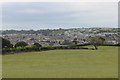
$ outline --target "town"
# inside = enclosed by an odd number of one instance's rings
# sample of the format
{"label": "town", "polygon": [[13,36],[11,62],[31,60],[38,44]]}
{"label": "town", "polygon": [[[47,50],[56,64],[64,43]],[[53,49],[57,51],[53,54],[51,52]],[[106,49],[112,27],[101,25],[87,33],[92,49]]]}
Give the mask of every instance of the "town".
{"label": "town", "polygon": [[42,45],[68,45],[72,43],[74,39],[77,39],[78,43],[81,44],[89,43],[88,37],[91,36],[100,36],[104,38],[106,42],[110,43],[117,44],[119,39],[120,39],[120,29],[118,28],[78,28],[64,29],[60,28],[58,29],[54,29],[38,30],[1,30],[0,32],[3,34],[0,36],[6,39],[10,40],[10,42],[14,45],[19,41],[23,41],[29,44],[30,45],[34,44],[36,42]]}

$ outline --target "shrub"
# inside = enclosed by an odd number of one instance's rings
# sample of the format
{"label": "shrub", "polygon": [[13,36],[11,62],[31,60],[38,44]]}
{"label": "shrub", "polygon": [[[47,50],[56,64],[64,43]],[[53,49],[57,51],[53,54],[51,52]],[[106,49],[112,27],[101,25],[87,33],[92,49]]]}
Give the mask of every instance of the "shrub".
{"label": "shrub", "polygon": [[35,45],[33,45],[32,44],[31,49],[37,51],[41,49]]}
{"label": "shrub", "polygon": [[56,48],[52,46],[43,46],[42,48],[41,46],[41,50],[52,50]]}
{"label": "shrub", "polygon": [[16,50],[14,51],[23,51],[23,47],[16,47]]}
{"label": "shrub", "polygon": [[24,47],[28,45],[27,43],[23,41],[20,41],[16,43],[15,46],[16,47]]}
{"label": "shrub", "polygon": [[0,37],[0,40],[2,40],[2,48],[13,48],[13,46],[9,40],[5,39]]}
{"label": "shrub", "polygon": [[42,47],[42,45],[38,43],[34,43],[35,46],[38,47]]}
{"label": "shrub", "polygon": [[11,51],[10,48],[3,48],[2,50],[2,54],[6,53]]}
{"label": "shrub", "polygon": [[32,47],[30,46],[25,46],[24,49],[25,47],[25,51],[31,51],[32,49]]}

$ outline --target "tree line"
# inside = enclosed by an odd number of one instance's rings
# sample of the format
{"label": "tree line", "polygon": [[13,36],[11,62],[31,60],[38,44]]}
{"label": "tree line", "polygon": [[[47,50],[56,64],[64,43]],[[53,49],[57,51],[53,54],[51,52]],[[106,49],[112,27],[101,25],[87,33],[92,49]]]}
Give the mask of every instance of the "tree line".
{"label": "tree line", "polygon": [[[109,46],[108,44],[105,44],[105,39],[101,37],[97,36],[93,37],[89,36],[89,43],[83,44],[78,44],[78,41],[76,37],[73,41],[74,44],[71,44],[69,41],[65,40],[65,43],[67,44],[61,45],[56,45],[42,46],[42,45],[38,43],[34,43],[33,45],[29,46],[27,45],[29,44],[23,41],[18,41],[15,45],[11,44],[12,43],[8,40],[1,37],[0,38],[2,42],[2,53],[13,52],[29,51],[35,51],[46,50],[61,49],[87,49],[89,48],[84,48],[81,46],[93,45],[94,47],[95,48],[91,50],[97,50],[98,48],[98,46],[106,45]],[[119,44],[115,45],[112,46],[119,46]],[[68,44],[70,45],[65,45]]]}

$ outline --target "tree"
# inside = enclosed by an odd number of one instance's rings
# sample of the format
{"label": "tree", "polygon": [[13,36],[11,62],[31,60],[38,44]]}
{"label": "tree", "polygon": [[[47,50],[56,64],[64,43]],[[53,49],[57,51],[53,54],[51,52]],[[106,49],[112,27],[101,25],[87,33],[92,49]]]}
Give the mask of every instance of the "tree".
{"label": "tree", "polygon": [[73,39],[75,40],[71,41],[75,44],[79,43],[78,42],[78,39],[76,38]]}
{"label": "tree", "polygon": [[99,36],[91,37],[90,35],[89,39],[90,37],[90,44],[94,46],[97,51],[98,47],[98,46],[103,45],[105,41],[105,39]]}
{"label": "tree", "polygon": [[2,40],[2,48],[13,48],[13,46],[9,40],[5,39],[0,37],[0,40]]}
{"label": "tree", "polygon": [[34,43],[35,46],[38,47],[42,47],[42,45],[38,43]]}
{"label": "tree", "polygon": [[23,41],[20,41],[16,43],[15,46],[16,47],[24,47],[28,45],[27,43]]}

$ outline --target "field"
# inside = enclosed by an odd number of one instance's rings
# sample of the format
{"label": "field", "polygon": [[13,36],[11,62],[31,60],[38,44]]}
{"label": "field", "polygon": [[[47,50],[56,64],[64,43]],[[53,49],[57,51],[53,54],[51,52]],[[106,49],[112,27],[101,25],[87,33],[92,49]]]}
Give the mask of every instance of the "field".
{"label": "field", "polygon": [[5,55],[2,56],[3,60],[2,67],[3,67],[2,76],[4,78],[117,78],[118,76],[118,47],[103,46],[96,50],[78,50],[80,49],[74,50],[53,50],[37,52],[28,52]]}

